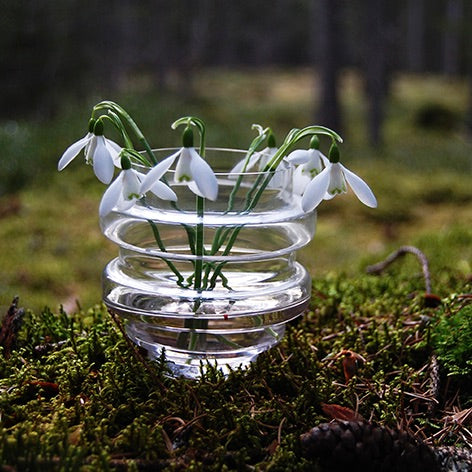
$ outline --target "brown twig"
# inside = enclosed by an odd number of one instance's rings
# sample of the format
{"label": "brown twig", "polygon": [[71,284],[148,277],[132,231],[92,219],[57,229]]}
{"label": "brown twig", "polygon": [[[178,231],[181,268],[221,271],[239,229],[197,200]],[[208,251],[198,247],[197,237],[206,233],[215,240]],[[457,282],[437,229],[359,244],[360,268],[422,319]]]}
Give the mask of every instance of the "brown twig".
{"label": "brown twig", "polygon": [[437,406],[439,402],[440,378],[439,371],[439,363],[436,355],[434,353],[431,358],[429,374],[430,380],[430,385],[429,392],[435,401],[429,403],[428,408],[428,412],[430,415],[434,413]]}
{"label": "brown twig", "polygon": [[13,300],[2,322],[0,329],[0,344],[4,349],[5,358],[9,358],[15,345],[17,334],[20,328],[24,312],[24,308],[18,308],[19,297],[17,295]]}
{"label": "brown twig", "polygon": [[402,246],[394,252],[389,255],[385,260],[373,265],[368,266],[366,269],[367,273],[374,274],[379,274],[384,271],[387,267],[397,259],[402,256],[408,253],[414,254],[417,257],[421,264],[426,287],[426,293],[431,293],[431,283],[428,260],[423,252],[417,248],[413,246]]}

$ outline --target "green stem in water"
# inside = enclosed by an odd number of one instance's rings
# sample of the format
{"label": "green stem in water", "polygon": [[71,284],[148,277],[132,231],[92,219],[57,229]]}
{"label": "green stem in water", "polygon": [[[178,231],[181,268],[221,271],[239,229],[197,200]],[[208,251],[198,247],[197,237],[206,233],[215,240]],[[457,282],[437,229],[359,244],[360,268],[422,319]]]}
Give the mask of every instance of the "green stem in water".
{"label": "green stem in water", "polygon": [[204,225],[203,221],[205,200],[200,196],[196,196],[196,205],[197,217],[199,221],[197,224],[195,238],[195,250],[196,254],[195,267],[195,275],[194,286],[196,291],[201,292],[202,286],[202,272],[203,266],[204,244]]}
{"label": "green stem in water", "polygon": [[[159,248],[163,252],[167,252],[164,244],[161,238],[157,225],[151,220],[147,220],[150,225],[153,232],[154,237]],[[171,271],[177,276],[177,284],[185,289],[187,287],[183,284],[184,278],[180,272],[170,260],[163,258],[166,263]]]}

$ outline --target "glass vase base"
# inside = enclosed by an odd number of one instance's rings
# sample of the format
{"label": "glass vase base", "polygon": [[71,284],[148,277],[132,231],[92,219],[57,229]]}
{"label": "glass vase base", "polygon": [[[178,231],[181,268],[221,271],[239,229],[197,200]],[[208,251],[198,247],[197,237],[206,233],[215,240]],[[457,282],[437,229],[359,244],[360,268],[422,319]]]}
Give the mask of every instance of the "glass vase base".
{"label": "glass vase base", "polygon": [[236,370],[244,370],[250,367],[256,359],[258,355],[270,348],[266,346],[258,351],[254,349],[244,352],[231,354],[227,353],[219,355],[209,355],[206,353],[182,354],[178,352],[174,352],[164,346],[154,345],[130,338],[141,347],[147,350],[149,359],[157,361],[161,359],[164,353],[165,359],[165,364],[171,377],[193,379],[197,380],[210,371],[215,370],[221,373],[225,376]]}
{"label": "glass vase base", "polygon": [[[309,304],[309,298],[305,298],[284,309],[262,313],[253,313],[245,317],[203,319],[192,319],[185,322],[164,316],[148,316],[138,315],[130,310],[108,305],[112,318],[120,320],[129,339],[148,353],[148,358],[155,360],[164,359],[171,376],[198,379],[207,371],[215,369],[226,375],[235,370],[248,368],[260,354],[278,344],[285,334],[286,324],[305,313]],[[182,326],[177,326],[177,321],[182,322]]]}

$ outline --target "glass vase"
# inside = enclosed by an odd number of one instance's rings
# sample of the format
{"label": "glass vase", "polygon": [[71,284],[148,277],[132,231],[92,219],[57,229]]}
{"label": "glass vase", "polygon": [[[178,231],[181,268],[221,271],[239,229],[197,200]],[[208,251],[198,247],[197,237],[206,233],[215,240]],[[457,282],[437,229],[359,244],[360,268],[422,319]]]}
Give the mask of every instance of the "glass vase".
{"label": "glass vase", "polygon": [[[158,358],[163,354],[173,375],[197,379],[210,363],[226,373],[233,369],[248,366],[259,354],[277,344],[284,334],[286,324],[303,313],[307,308],[311,293],[311,279],[305,268],[296,259],[296,251],[310,242],[315,233],[316,213],[303,214],[300,205],[300,196],[292,189],[292,169],[283,161],[274,173],[257,170],[267,158],[263,155],[253,169],[239,173],[232,172],[233,167],[245,158],[245,151],[226,149],[208,149],[205,158],[215,171],[219,187],[216,201],[204,200],[194,194],[186,182],[174,182],[173,170],[166,173],[165,180],[177,194],[177,202],[164,201],[149,192],[129,210],[112,212],[101,220],[101,228],[105,236],[118,245],[119,255],[106,266],[103,276],[103,300],[109,310],[122,321],[129,339],[147,350],[151,358]],[[161,149],[154,151],[159,161],[171,154],[175,149]],[[150,169],[136,164],[133,168],[144,175]]]}

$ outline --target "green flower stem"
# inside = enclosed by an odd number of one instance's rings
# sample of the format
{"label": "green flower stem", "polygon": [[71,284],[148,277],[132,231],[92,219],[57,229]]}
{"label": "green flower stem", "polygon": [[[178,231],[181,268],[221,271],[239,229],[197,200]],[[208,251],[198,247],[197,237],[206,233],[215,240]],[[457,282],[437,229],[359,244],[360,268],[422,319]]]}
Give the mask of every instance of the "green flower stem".
{"label": "green flower stem", "polygon": [[245,172],[250,159],[256,150],[267,137],[270,132],[270,127],[263,130],[259,130],[260,134],[254,138],[249,148],[245,158],[245,163],[241,173],[238,177],[230,195],[228,205],[228,212],[232,210],[234,206],[234,201],[236,194],[239,189],[242,182],[244,176],[242,172]]}
{"label": "green flower stem", "polygon": [[[229,239],[224,251],[222,255],[225,256],[229,255],[240,231],[243,227],[243,225],[231,229],[233,232]],[[210,285],[209,289],[212,290],[216,285],[216,281],[218,276],[222,276],[221,272],[223,268],[226,263],[226,260],[217,265],[214,271],[213,275],[210,280]]]}
{"label": "green flower stem", "polygon": [[[290,147],[303,138],[320,134],[328,136],[334,141],[342,142],[342,138],[335,132],[326,127],[318,126],[310,126],[300,130],[296,129],[291,130],[284,141],[281,146],[268,163],[264,169],[264,174],[260,174],[247,194],[245,205],[243,212],[249,212],[255,207],[274,174],[278,166],[286,154]],[[215,235],[212,247],[212,255],[216,253],[221,247],[232,230],[232,233],[224,250],[223,255],[228,255],[235,243],[242,226],[229,229],[229,234],[227,228],[219,228]],[[260,144],[266,139],[270,129],[266,128],[253,140],[246,156],[246,166],[252,155]],[[225,262],[222,262],[216,266],[210,280],[210,290],[215,287],[217,278],[221,275]],[[227,211],[231,211],[234,205],[234,198],[244,176],[241,174],[238,178],[230,196],[228,207]],[[211,268],[207,268],[207,272],[205,275],[205,286],[210,276],[210,272]]]}
{"label": "green flower stem", "polygon": [[242,346],[232,341],[231,341],[224,336],[219,334],[214,334],[215,338],[223,344],[225,344],[236,349],[238,349],[242,348]]}
{"label": "green flower stem", "polygon": [[[154,237],[158,245],[159,249],[163,252],[167,252],[164,244],[161,238],[157,225],[151,220],[147,220],[150,225],[153,232]],[[165,258],[162,258],[165,262],[169,268],[177,277],[177,284],[183,288],[188,288],[184,284],[184,278],[179,271],[171,261]]]}
{"label": "green flower stem", "polygon": [[204,222],[203,224],[204,211],[205,199],[200,196],[196,196],[196,206],[197,216],[199,221],[197,224],[195,238],[196,261],[195,262],[195,275],[194,286],[195,290],[200,292],[202,288],[202,273],[203,267],[204,245]]}
{"label": "green flower stem", "polygon": [[108,119],[115,127],[120,133],[125,143],[125,148],[133,148],[132,141],[123,124],[121,120],[117,114],[111,111],[109,111],[107,115],[101,115],[100,120],[104,120]]}
{"label": "green flower stem", "polygon": [[190,116],[186,116],[177,120],[171,125],[172,129],[176,129],[178,126],[183,125],[187,126],[191,125],[196,126],[198,130],[200,135],[200,142],[199,153],[201,157],[205,158],[205,152],[206,128],[204,122],[200,119],[196,117]]}
{"label": "green flower stem", "polygon": [[114,102],[110,101],[102,101],[93,108],[92,115],[97,111],[107,110],[108,113],[113,113],[117,115],[123,119],[129,126],[133,131],[138,141],[143,147],[145,151],[153,165],[157,164],[157,160],[150,146],[142,132],[136,123],[126,111],[120,106]]}
{"label": "green flower stem", "polygon": [[[196,292],[200,294],[203,288],[202,285],[203,261],[204,251],[204,226],[203,221],[205,198],[198,196],[196,198],[196,208],[198,220],[195,236],[195,243],[196,257],[194,269],[194,278],[193,285]],[[207,320],[189,319],[185,324],[191,329],[189,345],[189,350],[194,351],[200,341],[203,344],[207,335],[203,333],[197,333],[192,330],[199,329],[206,329],[208,324]],[[196,316],[202,300],[199,297],[194,304],[193,310]]]}
{"label": "green flower stem", "polygon": [[300,140],[306,137],[311,137],[315,135],[325,135],[330,137],[334,141],[343,142],[341,136],[331,129],[321,126],[309,126],[300,130],[296,129],[291,130],[282,144],[272,158],[267,164],[264,170],[270,170],[275,171],[278,166],[287,153],[291,146]]}

